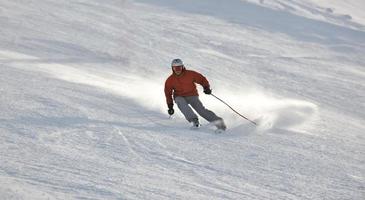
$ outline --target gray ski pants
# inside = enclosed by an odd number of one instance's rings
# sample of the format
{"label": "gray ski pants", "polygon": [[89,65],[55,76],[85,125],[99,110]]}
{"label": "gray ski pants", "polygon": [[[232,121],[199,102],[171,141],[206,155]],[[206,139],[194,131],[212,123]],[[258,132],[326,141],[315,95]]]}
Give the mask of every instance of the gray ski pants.
{"label": "gray ski pants", "polygon": [[205,108],[200,100],[198,96],[186,96],[188,97],[177,96],[176,98],[175,96],[175,101],[178,107],[185,117],[187,121],[192,122],[194,118],[195,119],[198,119],[198,116],[193,112],[192,108],[201,116],[208,121],[211,122],[218,120],[220,120],[223,118],[218,117],[215,113]]}

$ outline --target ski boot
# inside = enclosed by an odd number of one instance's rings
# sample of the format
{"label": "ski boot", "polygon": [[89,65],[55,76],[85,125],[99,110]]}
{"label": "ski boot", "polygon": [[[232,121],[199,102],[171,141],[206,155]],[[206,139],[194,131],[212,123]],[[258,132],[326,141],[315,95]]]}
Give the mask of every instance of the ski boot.
{"label": "ski boot", "polygon": [[217,133],[221,133],[225,131],[227,128],[223,120],[224,119],[221,119],[217,120],[213,122],[216,127],[217,128],[215,132]]}
{"label": "ski boot", "polygon": [[191,130],[192,129],[197,129],[201,126],[199,122],[198,118],[194,118],[194,120],[193,118],[191,122],[192,124]]}

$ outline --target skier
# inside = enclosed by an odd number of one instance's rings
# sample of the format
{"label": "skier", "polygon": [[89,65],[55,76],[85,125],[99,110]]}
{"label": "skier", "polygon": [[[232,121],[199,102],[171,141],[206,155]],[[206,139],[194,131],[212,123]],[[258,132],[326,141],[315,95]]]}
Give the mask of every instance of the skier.
{"label": "skier", "polygon": [[187,121],[193,124],[192,128],[196,128],[200,127],[200,125],[198,117],[192,109],[192,108],[202,117],[216,126],[218,130],[226,130],[226,126],[222,118],[217,116],[215,113],[205,108],[200,100],[198,96],[199,95],[196,87],[196,83],[202,85],[204,89],[204,93],[208,95],[212,93],[208,80],[204,76],[197,72],[191,70],[187,70],[184,65],[182,59],[173,59],[171,66],[172,70],[172,74],[168,77],[165,83],[165,87],[164,91],[168,108],[168,114],[173,116],[174,112],[173,105],[174,107],[173,99],[174,99],[178,107],[185,117]]}

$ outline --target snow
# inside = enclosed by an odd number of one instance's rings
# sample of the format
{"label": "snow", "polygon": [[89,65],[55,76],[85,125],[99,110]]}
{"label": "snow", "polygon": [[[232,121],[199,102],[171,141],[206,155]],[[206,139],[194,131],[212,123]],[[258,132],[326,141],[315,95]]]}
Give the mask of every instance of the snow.
{"label": "snow", "polygon": [[[365,58],[365,31],[364,2],[360,0],[335,1],[293,0],[199,0],[78,0],[56,1],[17,0],[0,2],[0,176],[0,199],[365,199]],[[172,118],[168,118],[163,91],[164,81],[171,72],[169,65],[173,58],[183,58],[187,68],[201,72],[209,79],[214,93],[247,117],[260,122],[259,128],[239,117],[221,102],[199,90],[202,103],[225,119],[229,128],[225,134],[215,134],[213,128],[202,119],[203,127],[199,130],[192,130],[179,111]]]}

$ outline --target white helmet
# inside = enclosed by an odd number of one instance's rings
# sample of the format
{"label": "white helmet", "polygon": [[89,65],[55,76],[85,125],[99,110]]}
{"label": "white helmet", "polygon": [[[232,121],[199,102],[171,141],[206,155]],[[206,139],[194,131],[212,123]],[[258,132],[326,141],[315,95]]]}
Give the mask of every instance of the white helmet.
{"label": "white helmet", "polygon": [[172,67],[177,66],[184,66],[183,61],[180,59],[173,59],[172,63],[171,64]]}

